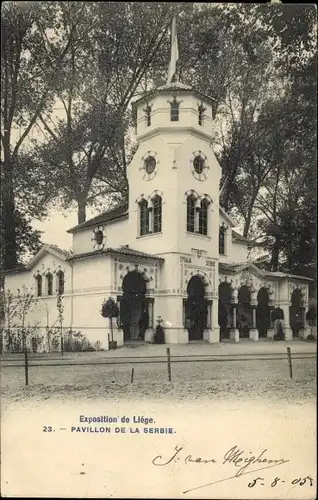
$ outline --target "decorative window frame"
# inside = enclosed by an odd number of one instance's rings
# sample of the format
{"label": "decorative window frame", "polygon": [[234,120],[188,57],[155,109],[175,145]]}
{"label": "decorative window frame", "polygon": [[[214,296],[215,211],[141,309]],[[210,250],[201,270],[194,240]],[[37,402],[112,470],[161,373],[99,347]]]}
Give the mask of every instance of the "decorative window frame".
{"label": "decorative window frame", "polygon": [[[158,155],[156,151],[150,151],[150,150],[142,156],[141,161],[141,165],[139,169],[139,170],[143,171],[143,175],[142,179],[146,181],[149,181],[154,179],[158,172],[158,165],[160,164],[160,160],[156,159]],[[149,174],[146,170],[147,163],[147,159],[149,158],[152,157],[155,159],[156,163],[155,169]]]}
{"label": "decorative window frame", "polygon": [[[146,198],[144,194],[141,194],[135,201],[138,207],[138,227],[137,231],[138,237],[142,237],[150,235],[160,234],[162,233],[163,215],[163,192],[160,190],[155,190]],[[154,232],[154,217],[153,213],[154,205],[154,200],[158,195],[161,199],[161,231]],[[140,205],[143,201],[147,202],[147,215],[148,213],[147,222],[147,232],[141,235],[141,222]]]}
{"label": "decorative window frame", "polygon": [[[105,229],[103,225],[97,225],[93,230],[94,235],[93,236],[91,239],[92,242],[94,242],[93,245],[94,250],[103,250],[105,246],[106,241],[106,237],[104,231]],[[98,234],[99,236],[101,232],[102,236],[102,239],[98,239]]]}
{"label": "decorative window frame", "polygon": [[[37,273],[33,276],[36,282],[35,288],[36,292],[36,297],[41,297],[44,295],[43,292],[43,277],[42,275],[38,270]],[[40,288],[41,292],[40,294],[38,293],[39,289],[39,281],[41,282],[41,286]]]}
{"label": "decorative window frame", "polygon": [[[187,230],[187,233],[205,237],[209,237],[209,223],[210,219],[209,212],[209,207],[213,206],[213,201],[211,197],[206,193],[199,195],[195,190],[191,189],[185,192],[186,207],[187,207],[187,200],[191,195],[195,200],[195,215],[194,228],[194,232]],[[207,218],[207,234],[199,232],[199,220],[202,200],[203,202],[205,199],[208,203]],[[187,226],[187,212],[186,214],[186,228]]]}
{"label": "decorative window frame", "polygon": [[[65,271],[60,268],[56,271],[55,270],[56,280],[56,291],[57,295],[64,295],[65,291]],[[61,274],[63,277],[63,288],[62,286],[63,291],[61,293],[60,288],[60,284],[61,284],[60,280]]]}
{"label": "decorative window frame", "polygon": [[[219,227],[219,255],[227,256],[228,246],[228,231],[229,227],[223,221],[221,225]],[[222,230],[224,233],[224,253],[221,253],[220,250],[220,234]]]}
{"label": "decorative window frame", "polygon": [[[47,297],[51,297],[54,296],[54,291],[55,293],[54,286],[54,273],[48,268],[45,273],[45,294]],[[52,280],[51,282],[52,284],[52,293],[49,293],[49,276]]]}
{"label": "decorative window frame", "polygon": [[198,103],[198,124],[199,126],[203,126],[205,117],[205,111],[208,109],[204,107],[203,102],[199,103],[201,104]]}
{"label": "decorative window frame", "polygon": [[[170,105],[170,122],[179,122],[180,118],[180,105],[183,101],[177,99],[177,96],[173,96],[172,99],[173,100],[167,100],[167,103],[171,104]],[[172,119],[172,107],[173,105],[177,105],[178,114],[177,115],[177,119]]]}
{"label": "decorative window frame", "polygon": [[[208,176],[208,172],[210,168],[207,164],[207,156],[200,150],[194,150],[190,158],[190,168],[193,176],[196,180],[201,181],[201,182],[206,180]],[[200,173],[196,172],[195,168],[194,167],[194,161],[198,156],[204,160],[204,164],[203,171]]]}
{"label": "decorative window frame", "polygon": [[146,106],[143,110],[145,114],[145,121],[146,127],[147,127],[151,126],[151,122],[152,114],[151,116],[152,110],[152,104],[150,105],[147,101]]}

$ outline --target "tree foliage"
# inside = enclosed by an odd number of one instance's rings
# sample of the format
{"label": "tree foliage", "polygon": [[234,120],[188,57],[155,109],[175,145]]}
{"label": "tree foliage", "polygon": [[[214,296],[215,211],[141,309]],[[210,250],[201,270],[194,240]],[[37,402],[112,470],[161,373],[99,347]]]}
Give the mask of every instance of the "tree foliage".
{"label": "tree foliage", "polygon": [[84,222],[88,205],[105,208],[126,199],[128,191],[126,169],[135,148],[131,140],[132,122],[130,104],[135,95],[165,82],[170,47],[169,28],[173,15],[178,14],[179,61],[177,68],[180,79],[213,98],[214,123],[212,132],[214,144],[222,169],[221,205],[236,214],[243,227],[243,234],[271,254],[270,268],[310,274],[313,268],[315,246],[316,208],[313,185],[316,180],[316,10],[310,5],[219,4],[118,2],[5,2],[2,13],[1,68],[2,98],[2,213],[3,263],[6,268],[13,267],[24,251],[36,248],[40,235],[31,230],[31,220],[46,215],[46,208],[53,199],[64,211],[77,204],[79,222]]}

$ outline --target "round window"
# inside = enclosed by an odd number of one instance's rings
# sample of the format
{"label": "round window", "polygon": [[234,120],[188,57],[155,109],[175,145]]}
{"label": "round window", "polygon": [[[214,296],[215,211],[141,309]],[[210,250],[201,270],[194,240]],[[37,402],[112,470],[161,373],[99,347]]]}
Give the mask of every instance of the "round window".
{"label": "round window", "polygon": [[196,156],[193,161],[193,165],[194,169],[197,174],[201,174],[203,172],[204,168],[204,159],[200,156]]}
{"label": "round window", "polygon": [[156,161],[154,157],[150,156],[145,160],[145,169],[147,173],[148,174],[152,174],[154,171],[156,167]]}
{"label": "round window", "polygon": [[97,230],[95,234],[95,240],[98,245],[100,245],[104,242],[103,241],[104,236],[102,231],[101,230]]}

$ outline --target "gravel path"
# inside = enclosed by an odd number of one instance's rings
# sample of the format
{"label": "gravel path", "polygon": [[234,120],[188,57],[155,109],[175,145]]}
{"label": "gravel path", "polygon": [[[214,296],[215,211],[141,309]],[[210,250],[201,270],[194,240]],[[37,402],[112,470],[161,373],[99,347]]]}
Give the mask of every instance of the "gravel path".
{"label": "gravel path", "polygon": [[[274,398],[278,400],[295,403],[307,400],[313,401],[316,393],[316,363],[314,359],[299,359],[293,361],[293,379],[289,378],[288,364],[286,360],[243,361],[199,362],[172,362],[172,383],[168,382],[167,364],[163,363],[146,364],[82,366],[34,366],[29,369],[29,386],[24,386],[24,367],[3,367],[1,376],[2,402],[5,406],[13,403],[24,404],[55,399],[60,400],[102,399],[116,401],[127,399],[142,400],[146,397],[158,399],[162,401],[182,401],[203,399],[210,400],[231,400],[235,399],[246,400],[265,400]],[[131,384],[131,372],[134,367],[134,380]]]}

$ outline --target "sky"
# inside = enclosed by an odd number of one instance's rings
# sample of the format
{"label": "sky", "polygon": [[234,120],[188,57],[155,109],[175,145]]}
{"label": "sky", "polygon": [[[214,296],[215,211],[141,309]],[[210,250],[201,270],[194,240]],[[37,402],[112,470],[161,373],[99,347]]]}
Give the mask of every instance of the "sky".
{"label": "sky", "polygon": [[[72,235],[66,231],[77,224],[77,212],[75,207],[72,213],[65,215],[61,214],[61,211],[55,210],[50,210],[48,218],[41,221],[34,220],[32,224],[34,228],[44,232],[41,239],[44,244],[54,244],[58,246],[62,249],[69,250],[72,246]],[[97,210],[87,209],[87,220],[93,217],[99,213]]]}

